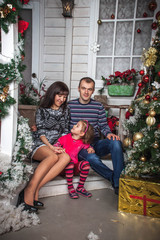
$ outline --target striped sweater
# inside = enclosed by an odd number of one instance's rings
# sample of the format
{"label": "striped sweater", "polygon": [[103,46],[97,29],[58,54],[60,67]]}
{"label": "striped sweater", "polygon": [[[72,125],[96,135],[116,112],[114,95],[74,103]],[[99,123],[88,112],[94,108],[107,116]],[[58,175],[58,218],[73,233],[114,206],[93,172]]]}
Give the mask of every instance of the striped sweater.
{"label": "striped sweater", "polygon": [[83,120],[88,120],[92,125],[94,128],[95,133],[95,137],[99,137],[100,136],[99,131],[105,136],[107,136],[108,133],[111,133],[111,131],[109,127],[107,122],[105,110],[102,104],[92,99],[90,101],[88,104],[81,104],[79,101],[79,99],[75,99],[68,102],[68,105],[70,109],[70,130],[78,121]]}

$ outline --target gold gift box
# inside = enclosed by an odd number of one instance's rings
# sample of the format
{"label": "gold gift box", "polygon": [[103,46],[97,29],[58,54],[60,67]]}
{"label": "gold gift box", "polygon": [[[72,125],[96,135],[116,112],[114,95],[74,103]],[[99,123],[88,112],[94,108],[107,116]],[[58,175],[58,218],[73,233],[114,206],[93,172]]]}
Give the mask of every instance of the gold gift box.
{"label": "gold gift box", "polygon": [[119,191],[119,199],[118,210],[123,212],[127,212],[135,214],[143,215],[160,218],[160,183],[148,181],[149,180],[145,181],[140,179],[136,179],[127,177],[122,177],[120,178]]}

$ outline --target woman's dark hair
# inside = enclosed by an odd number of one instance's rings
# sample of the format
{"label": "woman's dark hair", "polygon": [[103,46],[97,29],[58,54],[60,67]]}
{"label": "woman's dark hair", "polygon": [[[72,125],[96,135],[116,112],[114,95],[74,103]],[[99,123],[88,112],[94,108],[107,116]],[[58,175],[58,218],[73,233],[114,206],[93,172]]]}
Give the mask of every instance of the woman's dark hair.
{"label": "woman's dark hair", "polygon": [[[55,100],[55,96],[58,94],[62,95],[66,95],[67,98],[68,97],[69,91],[68,87],[67,86],[64,82],[58,81],[57,81],[55,82],[51,85],[50,86],[47,90],[47,91],[43,97],[42,99],[39,107],[44,108],[49,108],[53,105]],[[63,110],[66,108],[67,103],[67,99],[66,97],[66,101],[61,105],[63,106],[61,106]]]}

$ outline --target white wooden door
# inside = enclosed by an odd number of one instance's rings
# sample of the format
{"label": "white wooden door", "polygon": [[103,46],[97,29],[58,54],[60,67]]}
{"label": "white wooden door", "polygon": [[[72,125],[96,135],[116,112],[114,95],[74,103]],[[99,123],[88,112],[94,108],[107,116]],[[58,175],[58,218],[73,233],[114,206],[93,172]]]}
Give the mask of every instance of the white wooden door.
{"label": "white wooden door", "polygon": [[97,90],[101,88],[103,83],[100,76],[108,77],[116,71],[124,71],[128,69],[135,68],[136,70],[140,70],[142,66],[141,57],[143,48],[147,49],[150,45],[152,36],[152,24],[154,20],[154,11],[151,11],[148,6],[151,1],[149,0],[93,0],[91,20],[92,24],[90,34],[89,66],[88,70],[89,76],[96,80],[96,88]]}

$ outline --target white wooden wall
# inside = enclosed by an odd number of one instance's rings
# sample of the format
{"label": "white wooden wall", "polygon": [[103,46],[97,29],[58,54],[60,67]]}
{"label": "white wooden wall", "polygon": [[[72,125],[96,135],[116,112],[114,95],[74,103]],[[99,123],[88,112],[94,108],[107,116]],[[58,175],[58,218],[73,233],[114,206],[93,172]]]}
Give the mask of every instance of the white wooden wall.
{"label": "white wooden wall", "polygon": [[43,66],[44,76],[46,76],[49,85],[54,81],[63,81],[64,79],[64,62],[65,44],[66,24],[65,19],[62,15],[62,4],[60,0],[46,0],[45,3],[44,27],[44,47]]}
{"label": "white wooden wall", "polygon": [[[91,0],[75,0],[75,3],[73,11],[73,18],[69,19],[62,16],[62,5],[61,0],[44,0],[45,5],[44,26],[44,41],[43,68],[43,75],[46,76],[47,81],[47,85],[49,85],[53,82],[58,80],[63,81],[69,86],[71,93],[71,98],[74,98],[78,96],[77,88],[79,80],[83,77],[88,75],[88,51],[90,24],[90,8]],[[72,44],[70,47],[70,43]]]}
{"label": "white wooden wall", "polygon": [[90,9],[91,1],[93,0],[84,1],[86,0],[76,0],[75,3],[73,14],[73,37],[72,58],[72,65],[71,86],[71,98],[75,98],[78,96],[77,89],[79,81],[82,77],[88,76],[88,61],[89,43],[90,23]]}

